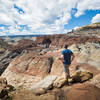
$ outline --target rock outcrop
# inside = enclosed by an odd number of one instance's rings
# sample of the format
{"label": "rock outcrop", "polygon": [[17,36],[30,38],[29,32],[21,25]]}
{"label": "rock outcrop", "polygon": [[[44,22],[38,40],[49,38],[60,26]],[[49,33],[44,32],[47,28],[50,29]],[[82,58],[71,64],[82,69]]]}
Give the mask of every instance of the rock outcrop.
{"label": "rock outcrop", "polygon": [[99,70],[100,68],[99,69],[100,63],[100,59],[99,61],[100,57],[100,45],[99,44],[91,43],[88,43],[84,44],[75,44],[70,47],[71,50],[76,54],[77,54],[76,62],[77,60],[77,62],[83,64],[81,63],[86,64],[87,64],[97,67]]}
{"label": "rock outcrop", "polygon": [[35,95],[34,96],[33,91],[29,90],[22,90],[18,91],[20,90],[14,92],[10,95],[12,98],[12,100],[79,100],[77,99],[82,100],[90,100],[88,99],[93,100],[99,100],[100,94],[100,89],[93,85],[88,83],[84,83],[86,84],[77,84],[69,88],[70,87],[68,87],[61,89],[55,89],[50,91],[52,92],[48,91],[48,93],[40,95]]}
{"label": "rock outcrop", "polygon": [[89,82],[92,84],[98,87],[99,89],[100,87],[100,74],[98,74]]}
{"label": "rock outcrop", "polygon": [[[49,76],[56,75],[58,77],[55,83],[55,85],[53,82],[54,87],[62,87],[64,85],[65,81],[65,79],[60,76],[63,74],[63,65],[59,59],[61,52],[62,49],[60,49],[56,51],[50,51],[50,50],[45,53],[41,55],[41,54],[35,52],[31,52],[20,56],[14,59],[13,60],[5,71],[2,75],[4,78],[5,76],[9,84],[14,85],[12,86],[18,87],[22,86],[24,88],[29,88],[29,89],[33,87],[34,85],[35,84],[46,77],[46,76],[51,75]],[[78,82],[83,82],[87,80],[92,78],[94,74],[95,75],[100,72],[98,68],[97,70],[95,66],[91,67],[89,66],[89,62],[87,65],[87,59],[86,62],[80,63],[82,62],[78,62],[79,57],[80,57],[79,55],[85,54],[89,52],[92,52],[94,47],[94,51],[98,50],[97,51],[99,52],[97,47],[92,44],[88,43],[90,44],[86,43],[88,44],[81,44],[73,45],[69,48],[75,53],[75,61],[73,61],[71,67],[70,65],[70,70],[71,76],[72,76],[74,72],[78,71],[70,81],[70,82],[75,83],[75,79],[77,83]],[[89,53],[91,55],[89,56],[86,56],[90,59],[91,58],[89,57],[93,55],[93,53]],[[92,61],[96,62],[97,61],[93,58],[94,60]],[[80,53],[83,52],[84,50],[84,53]],[[87,73],[89,72],[92,72],[90,73]],[[89,71],[87,72],[84,71]],[[87,69],[88,67],[88,70]]]}
{"label": "rock outcrop", "polygon": [[[56,87],[57,88],[59,88],[65,85],[66,83],[66,78],[65,80],[63,76],[61,78],[61,75],[63,75],[61,71],[59,71],[60,73],[59,75],[56,70],[53,68],[54,66],[53,64],[55,60],[55,55],[47,55],[49,56],[43,55],[38,55],[33,53],[29,53],[27,54],[26,54],[22,56],[18,57],[12,61],[8,67],[2,75],[2,77],[6,77],[7,80],[9,84],[13,85],[15,87],[20,87],[29,89],[34,91],[35,94],[41,94],[47,92],[48,89]],[[70,83],[81,82],[83,82],[92,78],[93,77],[92,73],[86,72],[77,72],[76,74],[72,75],[71,80],[70,78]],[[60,63],[62,62],[58,60],[59,64]],[[64,67],[58,66],[62,68]]]}
{"label": "rock outcrop", "polygon": [[18,56],[20,56],[26,54],[31,51],[34,52],[40,52],[42,49],[42,47],[37,46],[36,48],[36,44],[34,44],[32,40],[29,40],[27,39],[19,41],[19,43],[15,45],[11,45],[13,46],[9,45],[11,46],[7,45],[6,41],[5,43],[3,39],[0,39],[0,48],[1,46],[0,51],[0,76],[2,74],[12,60],[13,59]]}
{"label": "rock outcrop", "polygon": [[[0,38],[0,76],[4,71],[6,69],[11,60],[9,58],[12,58],[14,55],[8,55],[10,54],[7,49],[10,48],[10,45],[4,41],[3,39]],[[10,57],[9,56],[10,56]],[[9,58],[8,58],[9,57]]]}
{"label": "rock outcrop", "polygon": [[[37,96],[33,94],[33,91],[27,90],[22,90],[20,91],[16,91],[11,94],[12,100],[57,100],[55,95],[49,93],[39,96],[41,95],[38,96],[37,94]],[[58,98],[59,98],[59,97],[58,96]]]}
{"label": "rock outcrop", "polygon": [[5,50],[4,53],[3,52],[0,56],[0,76],[2,74],[12,60],[13,59],[17,56],[19,55],[19,54],[15,52],[11,52],[7,50]]}
{"label": "rock outcrop", "polygon": [[[71,76],[68,80],[68,82],[72,84],[75,83],[82,83],[89,80],[93,78],[93,74],[89,72],[83,71],[78,71],[73,74]],[[64,76],[62,76],[64,75],[57,77],[53,84],[54,87],[59,88],[65,85],[69,85],[66,83],[66,80]]]}
{"label": "rock outcrop", "polygon": [[7,84],[7,80],[5,78],[1,78],[0,76],[0,99],[5,100],[10,100],[11,98],[9,95],[10,92],[13,91],[14,91],[14,87],[10,85]]}
{"label": "rock outcrop", "polygon": [[100,38],[100,23],[92,23],[94,24],[87,25],[79,28],[73,31],[75,35],[82,35],[91,36],[95,36]]}
{"label": "rock outcrop", "polygon": [[53,84],[57,77],[58,76],[49,76],[39,82],[35,84],[34,85],[31,89],[35,94],[41,94],[46,93],[49,89],[53,88]]}
{"label": "rock outcrop", "polygon": [[34,41],[27,39],[22,39],[24,40],[20,40],[18,43],[18,44],[10,46],[12,47],[8,49],[10,50],[9,51],[21,53],[24,49],[24,51],[30,48],[35,47],[37,46],[32,42]]}
{"label": "rock outcrop", "polygon": [[82,71],[84,72],[80,71],[78,71],[74,73],[69,80],[69,83],[76,83],[80,82],[81,83],[93,78],[93,74],[90,72],[86,72]]}
{"label": "rock outcrop", "polygon": [[50,73],[53,61],[53,58],[51,56],[47,57],[42,56],[37,54],[38,53],[29,53],[27,54],[26,54],[22,56],[18,57],[12,61],[8,67],[2,75],[2,76],[6,77],[8,82],[15,86],[19,86],[23,84],[24,87],[29,87],[29,88],[33,86],[34,84],[35,83],[44,77],[45,77]]}
{"label": "rock outcrop", "polygon": [[0,39],[0,48],[4,48],[5,50],[9,48],[11,46],[1,38]]}
{"label": "rock outcrop", "polygon": [[92,24],[85,26],[82,27],[72,31],[73,32],[68,32],[67,34],[57,35],[59,34],[48,36],[44,36],[38,37],[35,41],[35,43],[39,44],[44,45],[44,42],[42,41],[45,41],[45,45],[46,43],[45,39],[46,40],[49,40],[50,42],[50,46],[53,47],[61,47],[59,48],[63,47],[63,45],[67,43],[68,44],[70,45],[75,44],[84,43],[89,42],[89,43],[93,42],[96,43],[100,43],[100,23],[95,23],[93,24]]}
{"label": "rock outcrop", "polygon": [[61,88],[62,86],[67,85],[65,77],[63,75],[58,77],[57,77],[53,84],[53,87],[57,88]]}
{"label": "rock outcrop", "polygon": [[95,86],[91,84],[86,83],[84,84],[77,84],[72,87],[67,94],[67,100],[100,100],[100,88],[98,88]]}
{"label": "rock outcrop", "polygon": [[35,43],[38,44],[44,45],[43,42],[45,39],[46,38],[47,38],[51,41],[50,46],[51,47],[57,47],[61,48],[65,45],[64,44],[72,45],[73,44],[77,44],[89,42],[91,43],[92,42],[96,43],[100,43],[100,38],[94,36],[88,37],[90,36],[77,36],[71,35],[73,36],[65,35],[54,35],[50,36],[46,36],[42,37],[44,36],[38,37],[35,41]]}

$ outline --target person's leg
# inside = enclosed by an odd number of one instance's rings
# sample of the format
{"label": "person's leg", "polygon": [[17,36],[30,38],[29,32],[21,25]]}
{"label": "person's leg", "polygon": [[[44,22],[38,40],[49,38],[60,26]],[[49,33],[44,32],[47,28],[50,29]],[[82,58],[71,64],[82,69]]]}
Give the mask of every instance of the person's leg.
{"label": "person's leg", "polygon": [[66,66],[66,77],[65,75],[66,79],[70,78],[69,66]]}
{"label": "person's leg", "polygon": [[65,65],[64,63],[64,74],[67,81],[67,85],[68,83],[68,78],[70,78],[69,65]]}

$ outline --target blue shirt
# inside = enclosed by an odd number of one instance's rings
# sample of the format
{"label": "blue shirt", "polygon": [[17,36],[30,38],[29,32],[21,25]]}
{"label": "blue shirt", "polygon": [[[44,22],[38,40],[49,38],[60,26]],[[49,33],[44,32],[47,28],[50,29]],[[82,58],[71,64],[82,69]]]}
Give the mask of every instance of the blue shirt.
{"label": "blue shirt", "polygon": [[62,51],[61,54],[63,55],[64,61],[63,63],[66,64],[71,64],[71,56],[73,53],[70,49],[66,49]]}

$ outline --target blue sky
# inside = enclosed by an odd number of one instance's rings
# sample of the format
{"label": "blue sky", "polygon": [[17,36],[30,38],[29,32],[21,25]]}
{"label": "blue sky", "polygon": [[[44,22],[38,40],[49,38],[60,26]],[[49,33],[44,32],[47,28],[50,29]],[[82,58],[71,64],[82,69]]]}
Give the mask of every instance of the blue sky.
{"label": "blue sky", "polygon": [[82,26],[97,22],[100,22],[100,0],[31,0],[31,3],[30,0],[0,0],[0,36],[5,35],[20,35],[39,34],[60,34],[67,33],[67,32]]}
{"label": "blue sky", "polygon": [[24,14],[25,13],[23,9],[19,7],[15,4],[13,6],[19,13],[20,14]]}
{"label": "blue sky", "polygon": [[[100,14],[100,10],[86,10],[84,15],[81,16],[77,18],[72,14],[72,16],[71,21],[70,19],[67,25],[65,25],[65,28],[69,29],[67,30],[74,29],[76,25],[76,27],[81,27],[86,25],[91,24],[92,19],[95,15]],[[99,22],[98,19],[97,22]]]}

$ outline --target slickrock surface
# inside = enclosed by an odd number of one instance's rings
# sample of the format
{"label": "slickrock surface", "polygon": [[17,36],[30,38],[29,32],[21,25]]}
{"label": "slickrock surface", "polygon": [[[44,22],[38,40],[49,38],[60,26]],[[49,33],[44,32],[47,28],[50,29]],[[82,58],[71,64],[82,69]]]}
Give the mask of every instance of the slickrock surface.
{"label": "slickrock surface", "polygon": [[51,89],[53,86],[54,81],[56,80],[57,76],[47,76],[46,78],[35,84],[34,85],[31,89],[35,94],[42,94],[46,92],[47,92],[47,90]]}
{"label": "slickrock surface", "polygon": [[96,75],[90,82],[92,84],[98,87],[99,89],[100,87],[100,73]]}
{"label": "slickrock surface", "polygon": [[67,94],[67,100],[100,100],[100,88],[98,88],[95,86],[94,85],[85,83],[86,84],[77,84],[72,87],[72,90],[71,88]]}
{"label": "slickrock surface", "polygon": [[[33,53],[31,53],[18,57],[12,61],[8,67],[2,75],[2,76],[7,78],[8,82],[9,83],[13,84],[13,85],[18,87],[19,86],[23,85],[25,87],[29,87],[29,88],[33,86],[33,84],[40,80],[42,78],[48,75],[50,71],[52,63],[52,58],[48,57],[38,57],[37,55]],[[36,57],[34,56],[36,55]]]}
{"label": "slickrock surface", "polygon": [[89,64],[93,66],[96,66],[99,70],[100,68],[99,69],[100,65],[100,45],[98,44],[91,43],[87,43],[85,44],[76,44],[71,46],[70,48],[73,52],[78,54],[77,58],[77,62],[82,63]]}
{"label": "slickrock surface", "polygon": [[[55,75],[59,77],[63,74],[63,65],[59,59],[58,58],[60,57],[62,49],[58,49],[60,50],[51,51],[49,50],[48,52],[41,55],[38,53],[31,52],[18,57],[14,59],[13,60],[5,71],[2,75],[4,78],[5,76],[9,84],[14,85],[16,87],[17,87],[21,86],[25,88],[29,87],[30,88],[36,83],[45,78],[46,76],[51,75]],[[91,52],[98,51],[99,53],[98,48],[95,47],[95,45],[88,43],[90,44],[86,43],[88,44],[83,44],[73,45],[70,47],[69,47],[75,54],[75,58],[70,67],[70,70],[71,76],[74,72],[79,71],[88,71],[92,73],[93,73],[94,76],[100,73],[99,66],[99,60],[97,59],[100,59],[98,53],[98,57],[94,59],[94,57],[92,58],[93,55],[95,55]],[[83,55],[83,57],[86,53],[86,60],[83,61],[85,62],[79,62],[80,56],[81,55]],[[91,65],[87,62],[91,61],[92,59],[92,62],[97,63],[96,65],[91,63]],[[97,62],[98,60],[98,64]],[[84,58],[85,60],[85,57]]]}
{"label": "slickrock surface", "polygon": [[95,86],[91,84],[86,83],[84,84],[77,84],[71,87],[65,87],[61,89],[55,89],[50,91],[50,93],[48,90],[48,93],[40,95],[34,95],[32,91],[28,90],[24,90],[16,91],[11,94],[12,100],[100,100],[100,89]]}

